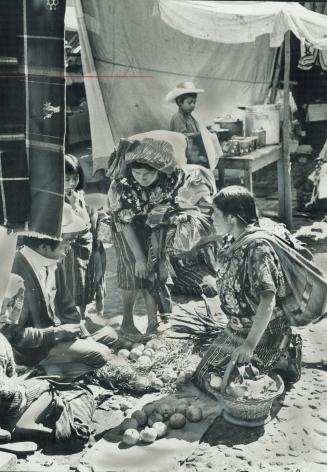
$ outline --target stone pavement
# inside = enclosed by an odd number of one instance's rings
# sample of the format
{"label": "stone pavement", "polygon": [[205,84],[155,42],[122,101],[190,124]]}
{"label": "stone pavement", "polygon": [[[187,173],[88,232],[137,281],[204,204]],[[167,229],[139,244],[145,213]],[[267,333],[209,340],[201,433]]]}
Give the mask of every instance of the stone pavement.
{"label": "stone pavement", "polygon": [[[301,380],[287,393],[276,417],[264,427],[252,431],[246,428],[233,427],[234,443],[226,441],[221,428],[227,430],[232,427],[222,420],[217,424],[220,430],[216,437],[214,427],[210,432],[205,440],[194,454],[180,469],[184,472],[188,470],[197,472],[212,470],[240,472],[262,470],[268,472],[282,471],[301,472],[325,472],[327,467],[327,319],[315,325],[311,325],[294,331],[300,333],[303,339],[303,371]],[[121,308],[119,294],[116,284],[114,273],[115,267],[115,255],[111,248],[107,248],[109,268],[107,279],[109,289],[107,293],[108,302],[105,316],[118,325],[121,320]],[[182,306],[190,310],[196,308],[200,310],[205,309],[202,301],[195,302],[188,299],[180,300]],[[327,274],[326,255],[315,253],[315,261]],[[138,326],[144,328],[145,318],[139,309],[137,320]],[[175,310],[181,309],[175,306]]]}
{"label": "stone pavement", "polygon": [[[286,395],[282,402],[282,406],[275,418],[263,428],[256,428],[252,430],[232,427],[235,435],[232,442],[228,443],[221,431],[216,431],[216,439],[214,427],[209,433],[208,437],[188,461],[179,469],[184,472],[189,471],[201,472],[212,470],[242,472],[252,472],[256,471],[277,472],[289,471],[294,472],[325,472],[327,468],[327,356],[327,320],[323,320],[319,324],[297,330],[303,338],[303,364],[302,377]],[[220,427],[231,428],[227,423],[220,423]],[[217,445],[217,436],[221,439]]]}
{"label": "stone pavement", "polygon": [[[263,428],[249,429],[234,427],[219,419],[205,437],[198,449],[177,469],[182,472],[190,471],[199,472],[212,470],[234,472],[287,472],[327,472],[327,342],[327,319],[319,323],[298,330],[304,339],[303,354],[303,371],[301,380],[287,393],[282,403],[282,407],[275,418]],[[112,246],[107,246],[107,263],[108,269],[106,275],[107,289],[104,318],[106,322],[117,328],[121,324],[122,314],[121,295],[117,286],[115,253]],[[35,459],[31,457],[29,462],[20,460],[16,470],[25,471],[67,472],[70,467],[76,467],[80,456],[71,457],[66,455],[48,456],[38,452]],[[202,301],[193,302],[188,299],[180,299],[181,305],[189,309],[205,309]],[[140,302],[135,324],[141,329],[145,329],[146,319]],[[315,262],[327,272],[327,258],[325,254],[315,253]],[[175,310],[181,309],[175,306]],[[167,472],[163,467],[163,472]]]}

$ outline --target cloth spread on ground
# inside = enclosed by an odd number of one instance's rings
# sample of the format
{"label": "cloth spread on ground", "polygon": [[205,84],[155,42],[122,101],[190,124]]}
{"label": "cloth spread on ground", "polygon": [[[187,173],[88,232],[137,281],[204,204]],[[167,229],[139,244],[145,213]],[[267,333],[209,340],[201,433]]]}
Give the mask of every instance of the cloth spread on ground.
{"label": "cloth spread on ground", "polygon": [[[201,124],[208,125],[216,116],[230,113],[241,118],[242,113],[237,106],[263,103],[270,81],[276,51],[268,47],[268,37],[259,37],[254,44],[228,45],[219,44],[203,39],[191,38],[180,32],[175,30],[153,15],[154,0],[146,0],[117,2],[113,0],[78,0],[82,7],[84,27],[79,23],[83,62],[86,55],[89,61],[91,53],[95,66],[94,71],[84,64],[84,74],[96,71],[96,78],[85,79],[87,96],[90,112],[92,139],[96,146],[93,150],[94,168],[103,167],[104,156],[108,158],[113,149],[111,141],[118,142],[119,138],[154,129],[169,129],[169,123],[172,116],[177,110],[176,105],[167,103],[164,96],[181,81],[189,80],[205,89],[205,93],[200,96],[194,114]],[[103,112],[98,113],[99,91],[95,89],[98,82],[107,114],[103,120]],[[101,140],[97,135],[101,132]]]}
{"label": "cloth spread on ground", "polygon": [[81,387],[75,384],[59,383],[54,381],[50,381],[52,388],[52,393],[53,399],[51,415],[55,421],[55,436],[56,440],[66,441],[70,440],[71,444],[77,441],[86,442],[89,438],[91,431],[91,423],[95,409],[95,404],[92,392],[85,387]]}
{"label": "cloth spread on ground", "polygon": [[0,155],[0,221],[7,226],[53,237],[60,237],[63,200],[64,151],[63,146],[65,128],[64,27],[65,1],[56,2],[55,6],[48,2],[17,1],[13,0],[2,16],[2,44],[9,44],[10,54],[15,61],[14,70],[9,72],[16,77],[8,82],[8,70],[4,71],[5,76],[3,80],[6,90],[1,94],[10,105],[1,108],[8,111],[1,120],[0,146],[3,151]]}
{"label": "cloth spread on ground", "polygon": [[[160,402],[170,404],[177,400],[185,398],[196,405],[201,407],[203,411],[203,419],[197,423],[187,422],[185,427],[179,430],[170,430],[167,436],[150,444],[141,443],[132,447],[123,446],[121,442],[122,436],[119,430],[119,426],[107,432],[104,437],[87,452],[83,458],[83,463],[92,465],[94,472],[102,472],[107,471],[108,467],[116,472],[133,471],[159,472],[163,470],[163,457],[164,459],[164,469],[168,471],[173,470],[196,449],[202,437],[217,417],[221,414],[222,408],[218,402],[199,390],[192,384],[187,384],[176,394],[160,399]],[[150,401],[151,395],[144,395],[134,409],[139,409]]]}

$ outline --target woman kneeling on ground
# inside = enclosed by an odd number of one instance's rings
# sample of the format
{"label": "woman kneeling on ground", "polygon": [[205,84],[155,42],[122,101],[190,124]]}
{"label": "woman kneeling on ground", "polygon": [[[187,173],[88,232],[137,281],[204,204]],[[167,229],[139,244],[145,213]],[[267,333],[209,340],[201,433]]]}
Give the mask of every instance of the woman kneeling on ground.
{"label": "woman kneeling on ground", "polygon": [[291,247],[291,242],[263,231],[259,225],[254,197],[244,187],[230,186],[220,191],[214,198],[215,221],[218,233],[225,234],[223,246],[220,251],[217,278],[221,308],[228,320],[227,326],[217,337],[199,364],[194,379],[203,390],[214,393],[210,384],[211,374],[217,375],[222,379],[228,365],[243,365],[251,362],[263,373],[268,373],[274,370],[286,369],[284,378],[292,382],[299,380],[301,365],[301,347],[300,337],[296,338],[299,345],[291,348],[292,333],[289,319],[283,308],[289,288],[284,275],[276,244],[284,244],[284,250]]}
{"label": "woman kneeling on ground", "polygon": [[[33,378],[23,379],[16,376],[16,369],[12,347],[6,338],[0,332],[0,410],[1,426],[10,432],[14,438],[47,441],[60,441],[61,447],[67,447],[70,451],[81,448],[90,437],[90,427],[95,407],[92,393],[86,388],[68,383],[62,384],[42,378]],[[5,297],[1,307],[0,322],[0,327],[18,322],[23,301],[24,293],[24,280],[16,274],[11,274]]]}

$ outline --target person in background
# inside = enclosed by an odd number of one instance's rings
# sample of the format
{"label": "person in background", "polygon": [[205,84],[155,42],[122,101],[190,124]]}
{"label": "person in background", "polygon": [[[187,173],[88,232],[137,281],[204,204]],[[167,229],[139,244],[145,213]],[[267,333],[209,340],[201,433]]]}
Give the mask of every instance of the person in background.
{"label": "person in background", "polygon": [[170,130],[173,131],[182,133],[186,135],[190,135],[201,132],[199,124],[192,114],[195,108],[198,94],[204,93],[203,89],[196,88],[192,82],[183,82],[176,85],[176,87],[167,94],[166,101],[177,104],[178,110],[172,117],[170,123]]}
{"label": "person in background", "polygon": [[105,265],[105,253],[102,242],[98,240],[97,236],[98,220],[98,213],[86,206],[83,189],[84,183],[84,176],[82,168],[77,158],[71,154],[65,154],[65,202],[69,204],[76,215],[81,219],[82,225],[82,229],[74,240],[71,245],[71,249],[66,256],[63,263],[65,271],[68,286],[73,298],[81,313],[82,317],[84,317],[87,304],[91,303],[96,296],[99,310],[102,313],[103,307],[104,290],[97,290],[97,288],[104,285],[104,274],[103,265]]}
{"label": "person in background", "polygon": [[81,315],[75,304],[67,287],[64,269],[60,262],[70,250],[71,243],[78,235],[84,223],[73,211],[68,204],[64,204],[64,209],[62,231],[62,239],[58,240],[39,237],[24,236],[23,240],[25,245],[16,253],[12,271],[23,278],[25,286],[25,296],[19,323],[15,325],[4,326],[3,332],[12,345],[17,363],[32,366],[39,365],[48,373],[55,373],[61,376],[73,378],[103,366],[110,358],[110,346],[116,341],[117,337],[115,330],[107,326],[90,334],[81,322]]}
{"label": "person in background", "polygon": [[[71,450],[82,447],[89,438],[91,431],[90,427],[95,407],[93,396],[89,390],[80,386],[68,384],[57,385],[54,381],[38,378],[21,378],[17,376],[13,350],[7,339],[0,332],[0,410],[1,426],[7,428],[0,430],[2,438],[6,434],[5,440],[10,441],[12,435],[15,439],[31,439],[49,441],[60,441],[62,445],[66,446]],[[19,324],[21,311],[24,303],[24,281],[19,275],[11,273],[4,300],[0,308],[0,328],[7,328]]]}
{"label": "person in background", "polygon": [[[327,207],[327,193],[326,189],[327,185],[327,138],[323,147],[318,156],[315,160],[315,168],[313,172],[309,175],[306,181],[306,185],[311,185],[312,191],[311,197],[309,202],[307,202],[304,208],[308,211],[317,210],[321,210],[325,211]],[[305,173],[303,171],[302,175]]]}
{"label": "person in background", "polygon": [[[192,114],[195,108],[198,94],[203,93],[204,89],[199,89],[191,82],[181,82],[166,95],[166,101],[177,104],[178,112],[173,115],[170,124],[170,130],[185,134],[187,138],[187,165],[183,166],[186,177],[185,182],[179,193],[184,195],[184,202],[188,201],[189,205],[199,208],[210,222],[212,207],[212,198],[216,191],[215,177],[212,170],[215,168],[222,153],[217,137],[211,133],[197,122]],[[210,243],[195,249],[184,257],[172,257],[172,263],[175,273],[173,291],[177,294],[214,297],[216,293],[215,272],[216,263],[215,258],[217,243]],[[214,232],[213,226],[210,232]]]}
{"label": "person in background", "polygon": [[217,191],[215,180],[213,174],[210,170],[198,165],[188,164],[182,167],[185,174],[185,179],[183,184],[179,190],[176,200],[181,208],[196,208],[201,212],[208,222],[206,233],[206,238],[208,242],[196,247],[191,251],[182,256],[172,256],[171,261],[174,271],[172,292],[179,295],[186,295],[194,297],[198,297],[205,296],[209,298],[214,298],[217,294],[216,280],[217,262],[217,256],[218,244],[215,240],[215,232],[212,215],[213,211],[213,198]]}

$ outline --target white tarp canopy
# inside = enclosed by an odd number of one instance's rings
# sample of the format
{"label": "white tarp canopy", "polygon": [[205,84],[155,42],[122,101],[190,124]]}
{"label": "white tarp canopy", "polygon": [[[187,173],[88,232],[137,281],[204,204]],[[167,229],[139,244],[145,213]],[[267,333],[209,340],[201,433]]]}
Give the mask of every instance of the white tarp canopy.
{"label": "white tarp canopy", "polygon": [[310,11],[296,2],[254,2],[246,1],[242,2],[234,1],[227,2],[221,1],[175,0],[158,0],[156,14],[171,27],[187,35],[206,40],[223,43],[240,43],[253,42],[257,37],[268,33],[270,37],[270,47],[279,47],[283,41],[286,31],[290,30],[302,42],[306,41],[319,49],[327,49],[327,16]]}
{"label": "white tarp canopy", "polygon": [[300,38],[311,42],[316,46],[327,47],[327,17],[308,10],[296,3],[276,2],[239,2],[176,0],[130,0],[74,0],[77,15],[82,51],[82,58],[91,127],[94,169],[105,166],[108,158],[119,138],[155,129],[168,129],[171,116],[176,112],[176,106],[165,102],[165,96],[178,82],[192,81],[206,92],[199,98],[194,115],[203,124],[209,124],[217,116],[231,114],[236,118],[242,118],[242,112],[237,107],[263,103],[266,98],[271,80],[276,50],[272,45],[281,45],[285,31],[290,29]]}

